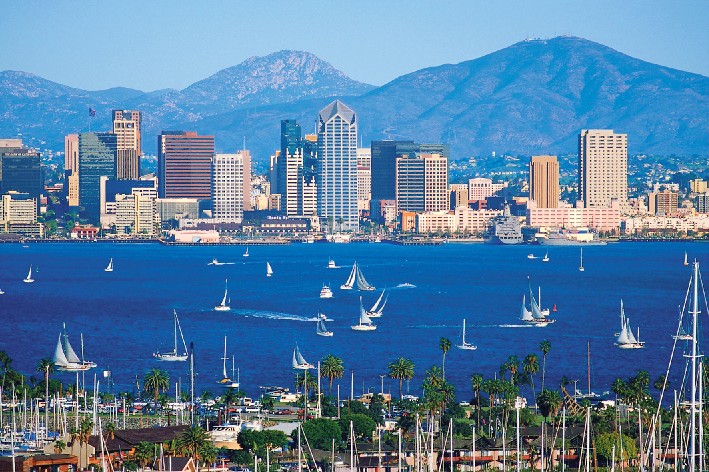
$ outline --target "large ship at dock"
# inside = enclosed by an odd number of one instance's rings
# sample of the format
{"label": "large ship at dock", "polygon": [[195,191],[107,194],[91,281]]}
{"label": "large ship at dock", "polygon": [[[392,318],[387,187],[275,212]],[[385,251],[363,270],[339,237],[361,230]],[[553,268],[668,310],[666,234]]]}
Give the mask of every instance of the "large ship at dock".
{"label": "large ship at dock", "polygon": [[581,245],[606,245],[607,243],[599,239],[597,234],[587,228],[579,228],[572,230],[557,230],[545,234],[541,233],[536,235],[536,240],[542,245],[552,245],[556,246],[567,245],[572,245],[576,246]]}
{"label": "large ship at dock", "polygon": [[497,217],[492,220],[484,241],[491,244],[499,244],[512,245],[524,243],[524,239],[522,231],[522,225],[518,217],[511,215],[509,205],[505,205],[503,215]]}

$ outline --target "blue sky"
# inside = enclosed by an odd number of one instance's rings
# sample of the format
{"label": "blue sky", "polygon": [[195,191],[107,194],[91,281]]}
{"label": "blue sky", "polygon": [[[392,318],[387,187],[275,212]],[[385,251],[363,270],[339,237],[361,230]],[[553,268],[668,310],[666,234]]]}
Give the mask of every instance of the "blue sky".
{"label": "blue sky", "polygon": [[566,0],[552,1],[477,1],[357,0],[348,2],[319,0],[288,1],[274,0],[232,0],[166,1],[162,0],[75,1],[4,0],[0,22],[0,69],[23,70],[66,85],[93,90],[122,85],[147,91],[165,88],[181,88],[250,57],[285,49],[309,50],[355,79],[380,86],[398,76],[425,67],[474,59],[529,37],[550,37],[566,34],[583,37],[647,61],[709,76],[709,1]]}

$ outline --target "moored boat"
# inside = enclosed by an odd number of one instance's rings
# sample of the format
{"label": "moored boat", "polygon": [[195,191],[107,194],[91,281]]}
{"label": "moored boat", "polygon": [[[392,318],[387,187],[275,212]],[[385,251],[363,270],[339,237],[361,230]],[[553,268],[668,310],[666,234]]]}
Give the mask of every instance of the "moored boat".
{"label": "moored boat", "polygon": [[622,349],[641,349],[645,347],[645,342],[639,341],[639,329],[638,327],[637,337],[634,335],[630,326],[630,319],[626,317],[622,300],[621,298],[620,306],[621,330],[616,339],[615,345]]}
{"label": "moored boat", "polygon": [[[156,352],[152,355],[158,360],[171,362],[180,361],[185,361],[189,358],[187,348],[176,311],[177,310],[173,310],[174,320],[174,347],[172,351],[165,353]],[[182,354],[178,353],[177,332],[179,331],[180,336],[184,349]]]}

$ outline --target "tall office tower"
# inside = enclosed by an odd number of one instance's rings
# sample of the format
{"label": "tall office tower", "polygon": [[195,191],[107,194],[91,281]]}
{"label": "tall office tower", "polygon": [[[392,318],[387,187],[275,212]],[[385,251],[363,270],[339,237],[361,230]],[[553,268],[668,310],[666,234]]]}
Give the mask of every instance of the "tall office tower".
{"label": "tall office tower", "polygon": [[556,156],[532,156],[529,165],[529,199],[535,201],[538,208],[557,208],[559,203],[559,164]]}
{"label": "tall office tower", "polygon": [[117,144],[116,135],[112,133],[81,133],[79,137],[79,203],[83,209],[83,215],[93,223],[98,223],[100,219],[101,208],[100,201],[100,183],[102,175],[112,180],[116,175],[116,168]]}
{"label": "tall office tower", "polygon": [[412,141],[372,141],[371,146],[371,200],[394,200],[396,197],[396,161],[397,157],[419,151],[417,145]]}
{"label": "tall office tower", "polygon": [[205,136],[199,135],[195,132],[171,131],[163,131],[158,137],[158,162],[159,198],[188,198],[211,199],[212,179],[211,172],[214,153],[214,136]]}
{"label": "tall office tower", "polygon": [[241,154],[242,158],[243,172],[243,210],[248,211],[252,210],[252,205],[251,201],[252,195],[252,188],[251,184],[252,172],[252,160],[249,150],[243,149],[236,154]]}
{"label": "tall office tower", "polygon": [[79,179],[78,175],[79,165],[79,138],[78,134],[70,134],[65,136],[65,158],[64,163],[65,191],[68,207],[79,207]]}
{"label": "tall office tower", "polygon": [[40,153],[32,149],[22,147],[16,148],[6,149],[0,152],[1,167],[0,174],[3,178],[0,182],[0,193],[4,194],[11,191],[28,194],[30,198],[36,198],[38,203],[43,189],[42,173],[41,168],[41,157]]}
{"label": "tall office tower", "polygon": [[336,223],[338,228],[349,231],[357,231],[359,227],[359,217],[357,207],[357,125],[356,114],[348,107],[337,99],[319,112],[318,128],[318,213],[320,217]]}
{"label": "tall office tower", "polygon": [[117,138],[117,152],[116,173],[117,179],[138,179],[140,175],[141,133],[141,112],[132,110],[113,110],[113,132]]}
{"label": "tall office tower", "polygon": [[212,184],[213,218],[220,221],[240,223],[243,219],[244,203],[244,193],[245,161],[250,161],[249,151],[241,151],[233,154],[216,154],[213,159]]}
{"label": "tall office tower", "polygon": [[396,186],[397,211],[423,212],[448,210],[449,206],[448,173],[448,161],[446,157],[439,154],[421,154],[415,157],[401,157],[396,160],[397,165]]}
{"label": "tall office tower", "polygon": [[618,134],[611,130],[582,130],[579,136],[579,200],[583,202],[584,207],[606,207],[610,205],[612,199],[617,199],[622,203],[627,201],[628,188],[627,183],[627,134]]}
{"label": "tall office tower", "polygon": [[302,146],[303,162],[300,182],[299,195],[299,208],[298,212],[300,216],[310,216],[317,215],[317,167],[318,163],[317,158],[317,134],[306,134],[302,142]]}
{"label": "tall office tower", "polygon": [[358,191],[358,210],[364,210],[368,211],[370,209],[371,191],[371,148],[357,148],[357,169]]}

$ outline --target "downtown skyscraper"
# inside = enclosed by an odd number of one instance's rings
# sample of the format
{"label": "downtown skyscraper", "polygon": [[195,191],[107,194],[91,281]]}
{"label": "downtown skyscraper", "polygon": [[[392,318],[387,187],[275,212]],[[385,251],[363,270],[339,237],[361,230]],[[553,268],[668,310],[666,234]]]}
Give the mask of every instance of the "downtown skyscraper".
{"label": "downtown skyscraper", "polygon": [[112,110],[113,124],[113,132],[116,136],[117,142],[116,178],[121,179],[130,179],[135,180],[140,177],[141,134],[141,112],[133,110]]}
{"label": "downtown skyscraper", "polygon": [[359,227],[359,217],[357,197],[357,121],[355,112],[337,99],[319,112],[318,124],[318,168],[317,172],[318,182],[318,215],[336,228],[347,231],[357,231]]}
{"label": "downtown skyscraper", "polygon": [[171,131],[163,131],[158,137],[158,193],[160,198],[192,198],[210,200],[212,195],[212,161],[215,149],[214,136],[207,136],[199,135],[195,132]]}
{"label": "downtown skyscraper", "polygon": [[584,208],[599,207],[608,207],[613,199],[617,199],[621,203],[626,202],[628,194],[627,173],[627,134],[616,133],[612,130],[582,130],[579,136],[579,200],[583,202]]}

